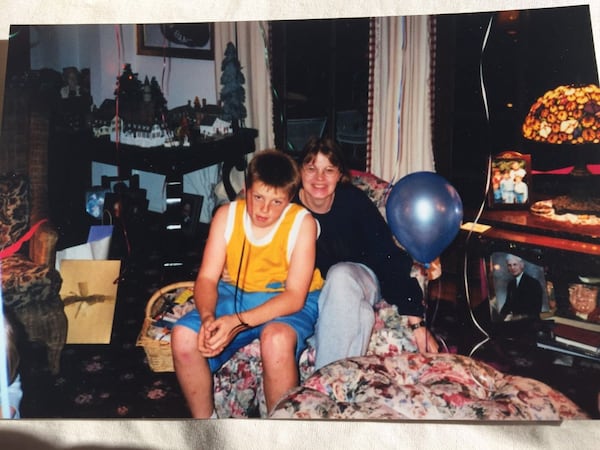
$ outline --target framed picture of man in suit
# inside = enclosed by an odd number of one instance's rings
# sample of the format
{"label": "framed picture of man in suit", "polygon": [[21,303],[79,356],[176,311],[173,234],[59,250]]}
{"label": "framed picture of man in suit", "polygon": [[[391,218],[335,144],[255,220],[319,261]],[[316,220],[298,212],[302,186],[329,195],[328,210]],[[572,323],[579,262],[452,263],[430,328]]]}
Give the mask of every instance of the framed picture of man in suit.
{"label": "framed picture of man in suit", "polygon": [[548,287],[544,267],[527,260],[522,256],[516,254],[501,252],[495,252],[490,255],[488,272],[491,283],[490,290],[490,310],[492,322],[510,322],[525,319],[539,319],[542,313],[549,311]]}

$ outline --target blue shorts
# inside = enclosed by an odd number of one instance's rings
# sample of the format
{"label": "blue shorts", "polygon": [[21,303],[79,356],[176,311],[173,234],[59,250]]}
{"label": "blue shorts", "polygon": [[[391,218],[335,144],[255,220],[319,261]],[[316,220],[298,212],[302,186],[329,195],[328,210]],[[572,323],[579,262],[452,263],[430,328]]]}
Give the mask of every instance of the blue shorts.
{"label": "blue shorts", "polygon": [[[296,360],[298,361],[301,353],[307,346],[306,341],[313,333],[318,314],[318,300],[320,289],[309,293],[302,309],[293,314],[276,318],[267,323],[274,322],[286,323],[294,329],[297,335],[296,352]],[[214,373],[240,349],[259,337],[265,323],[238,333],[231,343],[217,356],[208,358],[210,369]],[[235,314],[234,303],[235,286],[220,281],[218,285],[218,297],[215,314],[216,318],[229,314]],[[244,292],[238,289],[237,312],[243,312],[262,304],[278,293],[266,292]],[[198,333],[202,323],[197,309],[194,309],[178,320],[175,326],[185,326]]]}

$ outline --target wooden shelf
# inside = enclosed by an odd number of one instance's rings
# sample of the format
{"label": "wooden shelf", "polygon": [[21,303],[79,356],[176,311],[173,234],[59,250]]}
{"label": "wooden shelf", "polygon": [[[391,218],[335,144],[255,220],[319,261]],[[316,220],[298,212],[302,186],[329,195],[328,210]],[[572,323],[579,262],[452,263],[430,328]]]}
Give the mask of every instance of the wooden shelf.
{"label": "wooden shelf", "polygon": [[229,174],[233,167],[243,171],[246,164],[245,155],[256,151],[255,139],[258,135],[258,130],[247,128],[241,128],[234,134],[217,138],[200,141],[188,147],[162,147],[144,148],[127,145],[118,145],[107,138],[90,138],[89,147],[91,161],[114,165],[118,167],[120,176],[128,176],[133,169],[141,170],[165,175],[168,181],[182,181],[184,174],[223,162],[222,170],[224,186],[230,199],[234,198],[236,194],[230,182]]}

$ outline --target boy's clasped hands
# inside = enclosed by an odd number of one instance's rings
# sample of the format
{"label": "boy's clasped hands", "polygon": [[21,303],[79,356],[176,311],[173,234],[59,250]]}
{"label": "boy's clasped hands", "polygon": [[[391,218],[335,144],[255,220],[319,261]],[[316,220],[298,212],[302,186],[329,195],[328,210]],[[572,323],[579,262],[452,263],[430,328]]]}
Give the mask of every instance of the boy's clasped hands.
{"label": "boy's clasped hands", "polygon": [[233,339],[238,333],[246,328],[245,324],[242,324],[236,315],[225,315],[216,319],[212,316],[203,317],[201,327],[198,336],[198,351],[205,357],[212,357],[221,353],[224,349]]}

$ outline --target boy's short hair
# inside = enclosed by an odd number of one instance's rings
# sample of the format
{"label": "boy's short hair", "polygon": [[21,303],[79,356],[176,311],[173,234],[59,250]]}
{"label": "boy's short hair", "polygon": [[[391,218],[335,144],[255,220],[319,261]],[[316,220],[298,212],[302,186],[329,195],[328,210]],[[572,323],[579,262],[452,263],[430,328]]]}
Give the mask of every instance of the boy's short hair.
{"label": "boy's short hair", "polygon": [[301,180],[299,169],[295,161],[287,154],[279,150],[269,149],[257,153],[249,163],[246,176],[246,189],[250,189],[255,182],[259,181],[270,187],[281,189],[287,193],[290,200],[295,196],[299,188]]}

